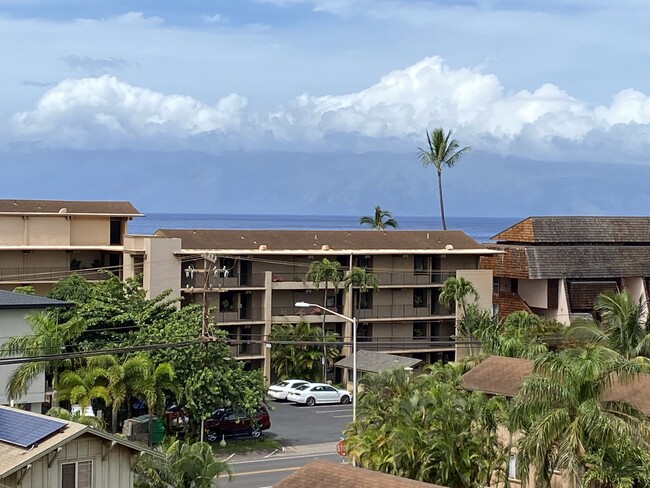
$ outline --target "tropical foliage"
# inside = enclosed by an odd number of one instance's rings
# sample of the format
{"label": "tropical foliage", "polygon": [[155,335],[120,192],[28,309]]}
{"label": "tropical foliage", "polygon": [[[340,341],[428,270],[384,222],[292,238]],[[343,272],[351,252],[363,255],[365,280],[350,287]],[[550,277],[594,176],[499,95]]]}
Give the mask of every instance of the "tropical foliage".
{"label": "tropical foliage", "polygon": [[459,145],[456,139],[452,139],[452,130],[445,133],[442,128],[437,128],[429,132],[427,131],[427,148],[419,148],[419,157],[421,164],[426,167],[431,166],[435,168],[438,179],[438,188],[442,227],[443,231],[447,229],[445,217],[442,184],[442,171],[444,167],[452,168],[466,152],[471,151],[470,147],[459,148]]}
{"label": "tropical foliage", "polygon": [[430,374],[412,377],[402,368],[367,375],[361,381],[363,392],[358,404],[359,414],[357,422],[349,425],[345,434],[349,454],[361,467],[436,484],[453,487],[476,487],[489,486],[494,479],[502,479],[507,460],[505,447],[499,442],[498,425],[504,417],[504,403],[499,398],[487,398],[479,393],[471,393],[458,388],[460,370],[452,365],[442,366],[436,365]]}
{"label": "tropical foliage", "polygon": [[361,226],[367,226],[372,228],[376,230],[384,230],[388,228],[397,228],[398,224],[389,211],[382,210],[380,206],[376,206],[374,212],[374,216],[364,216],[360,218],[359,222]]}
{"label": "tropical foliage", "polygon": [[[327,331],[324,337],[321,329],[312,326],[308,323],[303,321],[296,324],[273,324],[269,339],[273,343],[271,353],[271,363],[275,376],[280,379],[299,378],[314,381],[318,381],[323,357],[323,348],[317,345],[300,344],[306,342],[335,342],[339,340],[339,334]],[[333,345],[326,349],[327,353],[326,362],[330,364],[339,357],[341,350],[339,346]]]}
{"label": "tropical foliage", "polygon": [[[541,356],[535,362],[534,374],[524,381],[512,403],[509,428],[511,432],[520,432],[522,436],[517,445],[519,476],[525,483],[533,472],[536,487],[549,486],[553,470],[560,470],[567,480],[567,486],[574,487],[584,486],[587,480],[613,481],[616,477],[615,486],[634,486],[619,483],[623,478],[648,484],[648,465],[636,465],[636,459],[647,459],[650,448],[650,426],[643,413],[624,401],[608,400],[606,394],[610,386],[629,381],[641,370],[639,364],[629,361],[610,349],[597,346],[568,348],[556,353],[551,352]],[[625,460],[618,459],[623,453],[627,454]],[[596,466],[591,466],[594,460],[600,463]]]}
{"label": "tropical foliage", "polygon": [[135,475],[134,488],[210,488],[219,486],[218,480],[220,475],[227,475],[230,480],[232,476],[232,469],[226,462],[215,459],[210,444],[201,442],[189,443],[176,440],[165,443],[159,451],[162,456],[155,456],[147,454],[139,458],[135,466]]}
{"label": "tropical foliage", "polygon": [[460,304],[462,311],[461,319],[459,325],[458,335],[468,341],[470,355],[474,355],[474,337],[472,325],[470,321],[462,320],[467,314],[467,297],[473,297],[475,301],[479,299],[479,295],[473,284],[468,280],[463,277],[449,277],[444,282],[438,298],[439,303],[446,307],[450,307]]}

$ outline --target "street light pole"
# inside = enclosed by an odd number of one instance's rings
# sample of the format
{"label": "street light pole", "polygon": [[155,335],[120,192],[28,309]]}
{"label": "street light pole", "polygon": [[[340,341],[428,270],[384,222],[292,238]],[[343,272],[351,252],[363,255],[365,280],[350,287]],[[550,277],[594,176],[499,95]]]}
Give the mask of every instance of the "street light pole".
{"label": "street light pole", "polygon": [[317,304],[309,303],[303,301],[295,303],[295,306],[301,308],[316,308],[326,313],[329,313],[351,323],[353,328],[352,335],[353,377],[352,405],[353,411],[353,422],[357,421],[356,420],[357,393],[357,318],[355,317],[351,318]]}

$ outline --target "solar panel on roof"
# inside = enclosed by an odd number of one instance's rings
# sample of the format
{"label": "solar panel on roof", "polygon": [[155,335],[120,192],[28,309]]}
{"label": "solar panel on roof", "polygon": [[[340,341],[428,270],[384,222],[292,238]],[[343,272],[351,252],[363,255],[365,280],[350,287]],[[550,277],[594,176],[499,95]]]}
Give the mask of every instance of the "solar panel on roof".
{"label": "solar panel on roof", "polygon": [[0,440],[5,442],[23,447],[29,447],[35,444],[54,433],[64,428],[68,422],[49,418],[45,418],[23,413],[17,410],[0,409]]}

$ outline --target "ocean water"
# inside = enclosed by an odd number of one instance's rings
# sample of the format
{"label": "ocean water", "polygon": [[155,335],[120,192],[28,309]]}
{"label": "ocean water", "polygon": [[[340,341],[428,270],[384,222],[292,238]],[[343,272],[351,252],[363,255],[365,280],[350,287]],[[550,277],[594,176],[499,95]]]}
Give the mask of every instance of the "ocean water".
{"label": "ocean water", "polygon": [[[151,234],[160,229],[264,229],[307,230],[360,230],[368,228],[359,226],[359,216],[295,215],[213,214],[195,214],[151,213],[144,217],[136,218],[129,222],[128,229],[129,234]],[[447,230],[461,230],[479,242],[488,242],[491,237],[520,220],[519,218],[499,217],[447,217]],[[398,223],[400,230],[441,230],[439,217],[394,216]]]}

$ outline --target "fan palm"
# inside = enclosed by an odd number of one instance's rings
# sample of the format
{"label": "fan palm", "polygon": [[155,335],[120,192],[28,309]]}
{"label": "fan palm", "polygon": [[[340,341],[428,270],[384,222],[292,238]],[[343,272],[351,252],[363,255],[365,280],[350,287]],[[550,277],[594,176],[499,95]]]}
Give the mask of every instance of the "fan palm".
{"label": "fan palm", "polygon": [[396,220],[392,217],[391,212],[382,210],[380,206],[376,206],[375,209],[374,216],[365,216],[361,217],[359,221],[360,225],[365,225],[370,227],[376,230],[384,230],[387,228],[397,228],[398,224]]}
{"label": "fan palm", "polygon": [[523,435],[518,446],[518,467],[521,479],[526,483],[532,470],[535,475],[535,486],[549,486],[553,470],[560,470],[567,478],[569,487],[580,487],[585,480],[585,473],[588,469],[588,459],[600,450],[616,449],[617,443],[625,443],[632,449],[646,451],[650,448],[650,428],[644,414],[630,404],[620,401],[606,401],[603,396],[612,384],[631,380],[640,369],[638,364],[624,359],[617,353],[607,348],[591,346],[586,348],[569,348],[556,353],[548,353],[535,360],[534,374],[523,382],[512,402],[510,420],[510,432],[520,431]]}
{"label": "fan palm", "polygon": [[452,131],[448,131],[446,134],[442,128],[435,128],[431,133],[427,132],[427,137],[428,147],[425,149],[419,147],[419,157],[420,161],[425,167],[429,166],[433,166],[436,170],[438,178],[438,187],[442,226],[443,231],[447,229],[445,220],[444,205],[442,187],[442,171],[444,167],[453,167],[459,160],[463,154],[471,150],[471,147],[464,147],[459,149],[459,145],[456,139],[451,139]]}
{"label": "fan palm", "polygon": [[[8,338],[0,347],[0,356],[4,357],[13,356],[38,356],[59,355],[64,352],[69,345],[83,333],[87,325],[81,320],[74,318],[62,323],[58,322],[55,315],[50,312],[41,312],[34,314],[27,315],[26,319],[31,330],[30,334]],[[9,378],[7,385],[7,394],[10,399],[17,399],[26,394],[31,384],[38,375],[44,373],[51,373],[53,378],[52,382],[53,390],[53,405],[58,406],[56,391],[58,387],[59,373],[60,369],[71,364],[69,359],[56,358],[50,360],[46,359],[24,363],[14,369]]]}

